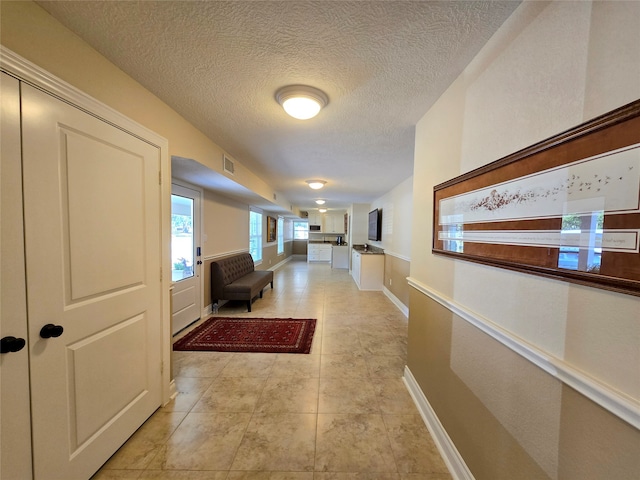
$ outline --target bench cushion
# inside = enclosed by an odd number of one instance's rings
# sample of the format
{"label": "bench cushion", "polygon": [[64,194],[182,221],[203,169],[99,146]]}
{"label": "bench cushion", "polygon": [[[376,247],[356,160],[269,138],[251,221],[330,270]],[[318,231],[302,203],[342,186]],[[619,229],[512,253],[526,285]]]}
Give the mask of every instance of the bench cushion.
{"label": "bench cushion", "polygon": [[239,298],[235,298],[227,297],[230,299],[247,299],[247,295],[251,294],[251,298],[261,291],[266,285],[273,281],[273,271],[254,271],[247,274],[229,284],[224,286],[224,292],[226,296],[237,294],[244,295]]}

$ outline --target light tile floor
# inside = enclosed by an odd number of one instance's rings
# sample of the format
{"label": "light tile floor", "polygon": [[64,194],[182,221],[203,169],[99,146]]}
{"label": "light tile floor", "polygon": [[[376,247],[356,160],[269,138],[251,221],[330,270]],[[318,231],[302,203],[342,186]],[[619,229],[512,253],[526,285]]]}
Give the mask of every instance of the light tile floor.
{"label": "light tile floor", "polygon": [[382,292],[360,292],[346,269],[331,269],[328,265],[291,261],[275,272],[274,290],[265,289],[263,299],[256,300],[250,314],[242,303],[221,307],[219,316],[317,318],[317,323],[311,353],[307,355],[200,352],[174,352],[174,373],[179,394],[175,400],[155,413],[103,467],[93,480],[127,479],[154,480],[446,480],[452,479],[401,379],[406,359],[407,319]]}

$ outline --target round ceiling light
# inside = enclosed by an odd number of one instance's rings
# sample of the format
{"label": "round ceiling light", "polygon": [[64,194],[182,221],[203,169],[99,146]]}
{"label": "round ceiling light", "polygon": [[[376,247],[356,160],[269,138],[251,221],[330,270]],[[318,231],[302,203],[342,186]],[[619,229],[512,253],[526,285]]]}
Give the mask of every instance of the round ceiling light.
{"label": "round ceiling light", "polygon": [[328,210],[325,208],[321,208],[317,210],[321,213],[324,213]]}
{"label": "round ceiling light", "polygon": [[326,181],[322,180],[307,180],[306,182],[309,186],[311,188],[315,190],[321,189],[326,183]]}
{"label": "round ceiling light", "polygon": [[323,92],[313,87],[301,85],[291,85],[279,89],[276,93],[276,99],[280,105],[284,108],[285,112],[294,118],[304,120],[312,118],[316,116],[322,108],[328,104],[328,96]]}
{"label": "round ceiling light", "polygon": [[324,205],[326,203],[325,200],[321,199],[317,199],[316,201],[315,199],[315,203],[319,205]]}

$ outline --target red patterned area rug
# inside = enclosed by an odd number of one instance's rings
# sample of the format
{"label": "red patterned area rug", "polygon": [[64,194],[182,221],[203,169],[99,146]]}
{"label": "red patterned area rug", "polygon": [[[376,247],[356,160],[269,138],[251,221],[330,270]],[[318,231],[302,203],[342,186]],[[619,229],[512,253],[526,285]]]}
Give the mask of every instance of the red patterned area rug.
{"label": "red patterned area rug", "polygon": [[173,350],[180,351],[256,352],[263,353],[298,353],[309,354],[311,347],[316,323],[316,319],[268,318],[238,318],[212,317],[177,341],[173,345]]}

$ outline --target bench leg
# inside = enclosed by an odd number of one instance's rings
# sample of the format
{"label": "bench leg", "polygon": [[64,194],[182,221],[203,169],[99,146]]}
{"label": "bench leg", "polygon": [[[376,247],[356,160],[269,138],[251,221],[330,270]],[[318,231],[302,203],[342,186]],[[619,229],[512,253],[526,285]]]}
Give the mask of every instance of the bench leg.
{"label": "bench leg", "polygon": [[272,290],[273,288],[273,281],[270,282],[271,288]]}
{"label": "bench leg", "polygon": [[249,312],[253,311],[251,309],[251,303],[252,303],[250,299],[248,302],[247,300],[247,304],[248,312]]}
{"label": "bench leg", "polygon": [[214,314],[217,314],[218,312],[219,306],[217,302],[217,300],[214,300],[212,304],[212,310]]}
{"label": "bench leg", "polygon": [[260,295],[261,300],[263,297],[263,290],[261,290],[259,295]]}

